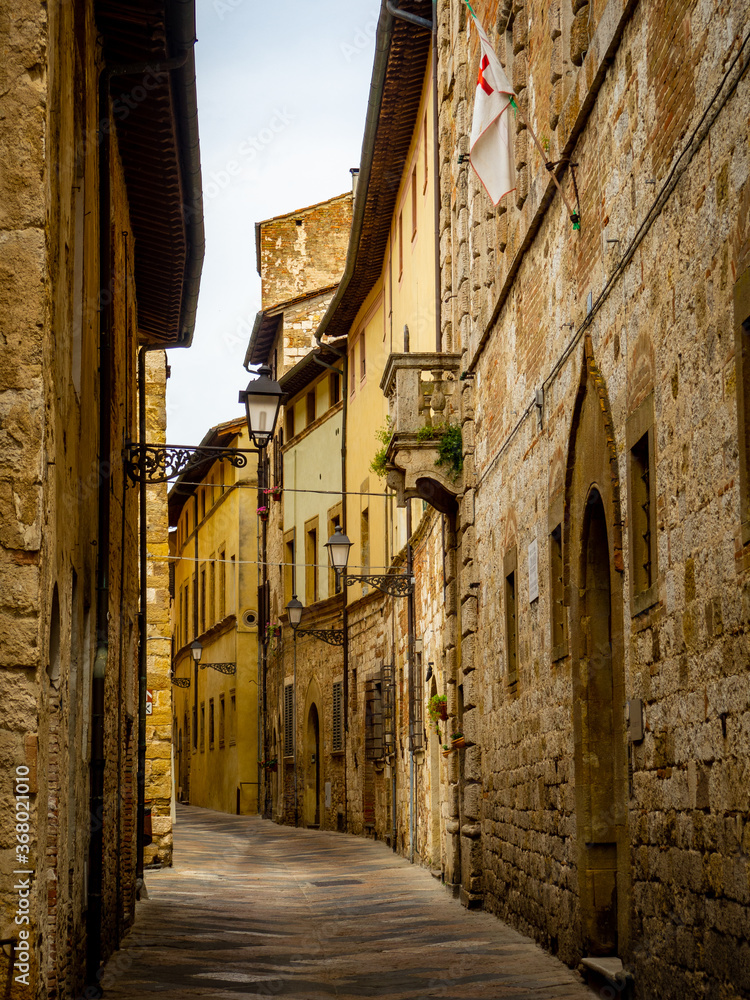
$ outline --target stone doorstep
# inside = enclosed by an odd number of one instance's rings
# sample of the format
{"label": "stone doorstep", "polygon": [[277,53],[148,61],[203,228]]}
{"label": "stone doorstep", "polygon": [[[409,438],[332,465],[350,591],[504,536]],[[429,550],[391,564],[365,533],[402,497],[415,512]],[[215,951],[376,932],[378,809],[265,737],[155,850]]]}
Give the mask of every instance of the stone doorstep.
{"label": "stone doorstep", "polygon": [[632,985],[634,981],[631,973],[625,971],[621,959],[615,956],[607,957],[583,957],[580,963],[584,970],[588,970],[601,976],[617,989],[621,991]]}

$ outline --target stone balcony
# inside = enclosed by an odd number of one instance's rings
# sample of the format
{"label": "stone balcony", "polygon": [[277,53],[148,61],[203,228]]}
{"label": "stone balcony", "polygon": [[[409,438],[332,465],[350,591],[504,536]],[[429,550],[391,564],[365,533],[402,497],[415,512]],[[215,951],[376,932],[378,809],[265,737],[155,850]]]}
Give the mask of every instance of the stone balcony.
{"label": "stone balcony", "polygon": [[381,382],[381,388],[388,399],[393,434],[387,450],[387,483],[396,493],[398,506],[404,507],[408,499],[421,498],[443,513],[453,513],[464,488],[462,472],[456,472],[448,465],[437,464],[440,456],[437,437],[428,437],[425,428],[440,428],[449,425],[460,425],[460,403],[458,385],[461,355],[445,353],[397,353],[389,356]]}

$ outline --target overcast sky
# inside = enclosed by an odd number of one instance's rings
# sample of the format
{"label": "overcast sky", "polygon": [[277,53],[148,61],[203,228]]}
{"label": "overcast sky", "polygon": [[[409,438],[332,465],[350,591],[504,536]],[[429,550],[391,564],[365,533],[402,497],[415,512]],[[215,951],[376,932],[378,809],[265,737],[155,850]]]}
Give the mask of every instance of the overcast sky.
{"label": "overcast sky", "polygon": [[259,0],[197,0],[197,81],[206,235],[206,251],[193,347],[168,351],[171,374],[167,392],[168,443],[197,444],[211,426],[241,414],[237,393],[250,379],[242,366],[249,336],[260,301],[260,281],[256,269],[254,223],[330,198],[350,188],[350,168],[359,165],[380,0],[290,0],[266,3]]}

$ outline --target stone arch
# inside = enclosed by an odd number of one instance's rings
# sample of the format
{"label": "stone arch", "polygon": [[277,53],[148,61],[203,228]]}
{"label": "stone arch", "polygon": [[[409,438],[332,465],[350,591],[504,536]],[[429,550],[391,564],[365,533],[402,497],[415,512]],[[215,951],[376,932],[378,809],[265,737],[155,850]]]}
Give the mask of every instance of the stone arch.
{"label": "stone arch", "polygon": [[297,762],[301,778],[301,808],[303,826],[322,827],[324,814],[323,807],[323,764],[322,760],[323,738],[323,698],[317,679],[313,677],[308,686],[302,720],[302,759]]}
{"label": "stone arch", "polygon": [[626,955],[628,947],[631,882],[627,829],[627,748],[624,721],[625,697],[623,627],[623,576],[621,503],[614,430],[606,385],[594,357],[591,339],[586,337],[581,376],[573,414],[565,480],[564,555],[566,602],[569,606],[573,681],[573,729],[580,934],[577,946],[584,955]]}

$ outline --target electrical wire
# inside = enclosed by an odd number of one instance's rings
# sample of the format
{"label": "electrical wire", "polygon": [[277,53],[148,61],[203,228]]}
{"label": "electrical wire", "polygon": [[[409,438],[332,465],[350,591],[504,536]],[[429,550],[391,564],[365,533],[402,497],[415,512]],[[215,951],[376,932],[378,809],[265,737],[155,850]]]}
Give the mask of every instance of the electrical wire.
{"label": "electrical wire", "polygon": [[[281,492],[319,494],[341,496],[361,496],[381,498],[392,498],[396,496],[395,492],[374,493],[370,492],[331,490],[323,490],[283,487],[279,487]],[[180,480],[180,485],[200,486],[222,488],[228,490],[235,488],[241,488],[258,490],[257,484],[243,481],[232,483],[212,483],[205,480],[197,481]],[[264,492],[270,493],[275,491],[275,487],[267,487]]]}
{"label": "electrical wire", "polygon": [[[284,567],[330,569],[329,564],[325,563],[321,564],[293,562],[270,560],[265,561],[210,558],[206,557],[194,557],[178,555],[163,555],[148,553],[147,558],[152,561],[174,563],[182,562],[206,564],[212,563],[218,564],[244,565],[274,567]],[[390,568],[385,566],[375,566],[371,564],[367,566],[354,564],[348,566],[346,571],[347,575],[353,570],[362,570],[365,574],[374,575],[386,575],[390,572]]]}

